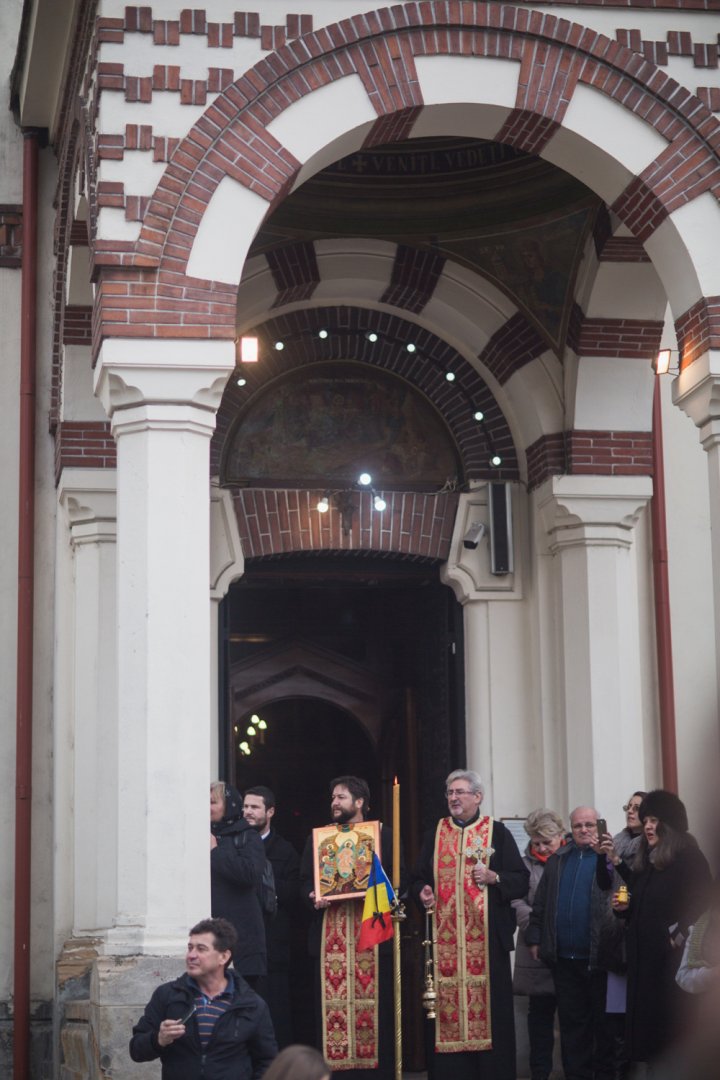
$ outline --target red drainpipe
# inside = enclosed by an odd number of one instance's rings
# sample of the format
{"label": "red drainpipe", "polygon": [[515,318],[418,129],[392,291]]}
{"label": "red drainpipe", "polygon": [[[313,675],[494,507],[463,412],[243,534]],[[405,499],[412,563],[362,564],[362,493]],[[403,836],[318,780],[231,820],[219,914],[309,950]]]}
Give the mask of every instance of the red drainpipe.
{"label": "red drainpipe", "polygon": [[678,793],[678,780],[674,689],[669,591],[664,462],[662,436],[662,415],[660,389],[660,377],[655,377],[653,403],[652,442],[653,452],[653,496],[651,502],[651,514],[656,633],[662,772],[663,788]]}
{"label": "red drainpipe", "polygon": [[24,134],[23,159],[23,244],[21,294],[19,461],[18,591],[16,717],[16,802],[14,922],[14,1079],[25,1080],[29,1076],[30,1020],[30,914],[33,645],[35,432],[36,388],[37,230],[38,136],[34,131]]}

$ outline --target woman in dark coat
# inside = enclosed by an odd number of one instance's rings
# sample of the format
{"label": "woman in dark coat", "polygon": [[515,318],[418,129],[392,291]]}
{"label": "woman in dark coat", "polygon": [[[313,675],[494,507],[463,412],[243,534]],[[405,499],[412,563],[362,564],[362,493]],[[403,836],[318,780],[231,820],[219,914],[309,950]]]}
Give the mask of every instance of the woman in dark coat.
{"label": "woman in dark coat", "polygon": [[229,919],[238,934],[238,944],[233,953],[233,965],[253,988],[260,977],[266,974],[266,945],[264,920],[260,899],[265,858],[265,850],[259,834],[243,817],[242,798],[237,789],[218,780],[211,785],[211,898],[212,916]]}
{"label": "woman in dark coat", "polygon": [[682,993],[674,980],[682,955],[682,946],[690,926],[706,906],[711,877],[708,863],[693,837],[689,835],[686,810],[679,798],[671,792],[656,789],[645,797],[639,811],[645,834],[636,855],[630,885],[631,895],[629,905],[613,900],[616,912],[627,911],[628,992],[627,1003],[626,1051],[630,1062],[653,1062],[676,1038],[681,1028],[683,1010]]}
{"label": "woman in dark coat", "polygon": [[556,1008],[555,988],[551,969],[542,961],[533,959],[523,934],[528,925],[536,890],[542,876],[547,859],[561,846],[564,840],[564,828],[562,820],[554,811],[542,808],[529,813],[524,827],[530,839],[522,859],[530,872],[529,890],[525,898],[512,901],[512,906],[515,910],[519,931],[517,936],[513,983],[513,994],[528,996],[527,1024],[530,1050],[529,1059],[531,1080],[548,1080],[553,1067],[554,1023]]}

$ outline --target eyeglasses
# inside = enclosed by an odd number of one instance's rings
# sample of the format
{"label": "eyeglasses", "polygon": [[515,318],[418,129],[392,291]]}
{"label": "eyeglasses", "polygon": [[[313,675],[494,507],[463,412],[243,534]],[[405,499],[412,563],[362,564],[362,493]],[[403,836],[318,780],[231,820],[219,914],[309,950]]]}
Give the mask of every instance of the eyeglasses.
{"label": "eyeglasses", "polygon": [[633,811],[638,811],[642,803],[628,803],[622,807],[623,811],[627,813],[632,810]]}
{"label": "eyeglasses", "polygon": [[475,793],[469,790],[459,789],[447,789],[445,793],[447,798],[454,796],[465,796],[474,794]]}

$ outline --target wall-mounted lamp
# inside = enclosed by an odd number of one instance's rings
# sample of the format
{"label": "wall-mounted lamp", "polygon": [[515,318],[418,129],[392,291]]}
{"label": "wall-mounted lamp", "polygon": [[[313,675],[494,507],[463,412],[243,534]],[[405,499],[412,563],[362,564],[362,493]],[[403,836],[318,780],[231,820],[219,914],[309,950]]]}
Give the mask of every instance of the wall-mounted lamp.
{"label": "wall-mounted lamp", "polygon": [[240,358],[242,363],[253,363],[258,361],[259,351],[258,337],[246,336],[242,336],[240,343]]}
{"label": "wall-mounted lamp", "polygon": [[673,352],[678,353],[678,350],[673,350],[669,348],[660,349],[652,361],[652,369],[656,375],[677,374],[680,367],[671,368],[671,356]]}

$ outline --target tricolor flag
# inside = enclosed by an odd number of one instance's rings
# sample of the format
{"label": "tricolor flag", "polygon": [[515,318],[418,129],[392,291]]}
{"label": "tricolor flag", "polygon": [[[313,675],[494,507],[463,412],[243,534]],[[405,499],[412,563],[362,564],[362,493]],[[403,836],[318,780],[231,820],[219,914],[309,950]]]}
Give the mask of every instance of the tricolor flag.
{"label": "tricolor flag", "polygon": [[362,924],[356,948],[360,951],[372,948],[393,936],[393,927],[390,913],[396,900],[393,888],[383,869],[377,854],[373,852],[373,857],[364,904]]}

